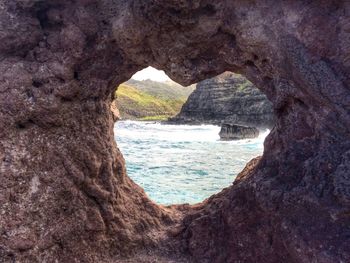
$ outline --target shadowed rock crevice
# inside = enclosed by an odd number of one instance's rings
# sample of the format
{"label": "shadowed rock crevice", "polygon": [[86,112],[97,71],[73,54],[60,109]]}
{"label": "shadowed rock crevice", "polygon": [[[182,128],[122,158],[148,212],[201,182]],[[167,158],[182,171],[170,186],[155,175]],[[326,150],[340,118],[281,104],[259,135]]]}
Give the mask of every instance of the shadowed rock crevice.
{"label": "shadowed rock crevice", "polygon": [[[350,168],[349,65],[349,4],[345,1],[226,1],[148,1],[88,0],[64,1],[4,0],[0,5],[1,32],[0,37],[0,207],[0,257],[6,262],[50,261],[121,262],[129,255],[134,262],[146,261],[239,262],[346,262],[350,260],[349,250],[350,201],[348,172]],[[195,206],[161,207],[151,202],[140,188],[127,177],[124,160],[114,141],[111,96],[116,86],[130,78],[133,73],[149,65],[165,70],[170,77],[182,84],[190,84],[229,71],[243,74],[265,93],[278,113],[276,123],[266,140],[264,155],[247,167],[231,187]]]}

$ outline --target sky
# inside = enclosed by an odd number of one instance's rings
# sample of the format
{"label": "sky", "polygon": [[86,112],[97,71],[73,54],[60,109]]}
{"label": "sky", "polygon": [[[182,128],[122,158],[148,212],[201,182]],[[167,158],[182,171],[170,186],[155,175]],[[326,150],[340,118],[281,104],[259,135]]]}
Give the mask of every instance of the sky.
{"label": "sky", "polygon": [[150,80],[161,82],[170,80],[170,78],[162,71],[156,69],[152,67],[148,67],[136,73],[132,76],[132,79],[141,80],[152,79]]}

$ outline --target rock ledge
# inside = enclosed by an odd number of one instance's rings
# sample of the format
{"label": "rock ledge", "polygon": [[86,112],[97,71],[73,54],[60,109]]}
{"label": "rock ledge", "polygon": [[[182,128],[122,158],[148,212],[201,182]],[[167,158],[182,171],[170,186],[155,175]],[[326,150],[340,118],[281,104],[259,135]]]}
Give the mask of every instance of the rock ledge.
{"label": "rock ledge", "polygon": [[221,127],[220,133],[219,133],[221,141],[222,140],[239,140],[244,139],[255,138],[259,136],[259,132],[257,128],[251,127],[242,126],[233,124],[223,124]]}

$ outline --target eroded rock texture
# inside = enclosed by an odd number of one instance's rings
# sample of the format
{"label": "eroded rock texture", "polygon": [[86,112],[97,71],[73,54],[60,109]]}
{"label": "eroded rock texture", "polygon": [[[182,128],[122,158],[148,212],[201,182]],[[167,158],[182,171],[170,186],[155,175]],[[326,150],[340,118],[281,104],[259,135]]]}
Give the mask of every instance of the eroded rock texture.
{"label": "eroded rock texture", "polygon": [[196,88],[188,98],[186,102],[183,106],[180,113],[169,120],[172,122],[190,124],[207,123],[219,125],[226,123],[256,127],[264,129],[273,127],[274,121],[274,115],[272,105],[265,95],[260,91],[250,82],[241,76],[230,72],[226,72],[216,77],[197,83]]}
{"label": "eroded rock texture", "polygon": [[244,139],[255,138],[259,136],[259,131],[258,129],[254,127],[250,127],[242,126],[231,124],[223,124],[221,127],[220,133],[219,133],[221,141],[222,140],[240,140]]}
{"label": "eroded rock texture", "polygon": [[[280,1],[264,0],[258,1],[106,0],[45,1],[35,0],[2,0],[0,4],[0,124],[0,227],[0,259],[5,262],[120,262],[128,255],[137,255],[131,261],[145,260],[209,262],[350,262],[350,134],[350,59],[350,5],[348,1]],[[190,84],[226,71],[232,71],[243,74],[265,93],[272,102],[277,116],[276,124],[265,143],[265,152],[261,159],[253,161],[232,186],[199,205],[164,208],[152,203],[126,175],[124,161],[114,141],[112,129],[111,94],[116,86],[147,65],[163,69],[175,80],[183,84]]]}

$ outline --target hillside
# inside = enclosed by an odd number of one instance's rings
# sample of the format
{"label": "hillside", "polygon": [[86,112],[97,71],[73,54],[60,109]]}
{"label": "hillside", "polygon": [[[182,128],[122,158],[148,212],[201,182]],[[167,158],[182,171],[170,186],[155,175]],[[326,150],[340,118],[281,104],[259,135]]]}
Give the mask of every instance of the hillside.
{"label": "hillside", "polygon": [[160,82],[149,80],[138,81],[138,80],[131,79],[124,84],[134,87],[141,91],[156,97],[164,99],[187,100],[188,96],[194,91],[196,85],[187,86],[189,87],[184,87],[177,83],[173,81]]}
{"label": "hillside", "polygon": [[193,91],[193,87],[183,87],[180,85],[173,82],[157,82],[149,80],[144,81],[130,80],[129,81],[119,86],[116,95],[116,103],[122,119],[132,119],[155,120],[163,120],[176,115],[180,110],[189,95]]}

